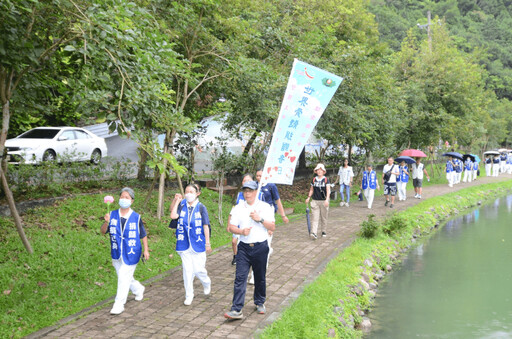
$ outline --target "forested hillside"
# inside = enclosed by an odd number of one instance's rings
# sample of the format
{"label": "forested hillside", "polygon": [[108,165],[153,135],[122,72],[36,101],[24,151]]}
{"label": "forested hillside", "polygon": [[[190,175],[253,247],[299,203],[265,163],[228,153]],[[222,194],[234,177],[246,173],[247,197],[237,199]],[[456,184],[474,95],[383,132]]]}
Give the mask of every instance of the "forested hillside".
{"label": "forested hillside", "polygon": [[479,62],[490,73],[486,81],[486,87],[493,90],[499,98],[512,98],[512,1],[502,0],[487,0],[483,1],[471,0],[440,0],[436,1],[422,0],[411,1],[389,0],[371,0],[369,10],[375,15],[378,26],[381,41],[385,42],[396,51],[400,50],[401,44],[409,29],[413,28],[415,37],[426,35],[426,31],[418,28],[418,24],[423,25],[427,24],[427,11],[431,11],[433,25],[445,23],[458,48],[466,52],[471,52],[481,48],[485,53],[481,55]]}

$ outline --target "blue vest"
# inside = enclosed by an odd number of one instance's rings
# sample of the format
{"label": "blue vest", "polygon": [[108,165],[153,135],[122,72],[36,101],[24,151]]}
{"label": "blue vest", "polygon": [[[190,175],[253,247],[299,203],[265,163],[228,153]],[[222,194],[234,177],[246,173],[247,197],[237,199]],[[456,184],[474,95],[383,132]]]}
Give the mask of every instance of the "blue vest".
{"label": "blue vest", "polygon": [[506,161],[507,156],[503,154],[500,155],[500,160],[502,161]]}
{"label": "blue vest", "polygon": [[122,258],[125,264],[130,265],[134,265],[139,262],[141,255],[141,250],[140,231],[139,227],[140,217],[136,212],[132,212],[127,220],[124,228],[124,232],[121,232],[121,222],[119,210],[113,210],[110,215],[109,229],[111,244],[111,255],[113,259],[120,259],[122,254]]}
{"label": "blue vest", "polygon": [[497,157],[496,156],[493,160],[494,165],[495,164],[499,164],[500,163],[500,159]]}
{"label": "blue vest", "polygon": [[470,170],[472,169],[472,161],[468,158],[465,162],[465,169],[469,171]]}
{"label": "blue vest", "polygon": [[491,164],[492,162],[490,158],[487,158],[486,160],[486,164]]}
{"label": "blue vest", "polygon": [[408,173],[408,166],[400,166],[399,169],[400,169],[400,173],[399,178],[400,176],[400,181],[403,182],[407,183],[409,179],[409,175],[404,172],[407,171]]}
{"label": "blue vest", "polygon": [[189,221],[189,205],[185,204],[181,210],[176,231],[177,240],[176,247],[177,252],[188,250],[191,244],[193,251],[197,253],[205,252],[205,238],[201,212],[202,203],[198,202],[192,211],[192,215],[190,217],[190,224]]}
{"label": "blue vest", "polygon": [[473,162],[473,170],[478,170],[478,162],[474,161],[476,162]]}
{"label": "blue vest", "polygon": [[449,173],[453,171],[453,165],[451,161],[447,161],[446,166],[446,172]]}
{"label": "blue vest", "polygon": [[377,179],[376,172],[372,170],[369,174],[368,171],[364,171],[363,174],[362,183],[362,187],[363,189],[367,189],[369,185],[370,189],[376,189],[376,185]]}
{"label": "blue vest", "polygon": [[455,169],[457,173],[461,173],[463,169],[463,168],[462,164],[463,165],[461,160],[457,159],[455,159]]}

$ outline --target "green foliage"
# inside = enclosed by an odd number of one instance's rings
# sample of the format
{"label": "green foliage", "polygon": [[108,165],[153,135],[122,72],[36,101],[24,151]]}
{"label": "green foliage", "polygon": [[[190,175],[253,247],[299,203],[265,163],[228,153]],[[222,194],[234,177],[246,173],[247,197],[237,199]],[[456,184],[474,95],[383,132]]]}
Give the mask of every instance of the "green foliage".
{"label": "green foliage", "polygon": [[134,168],[130,161],[126,160],[112,161],[102,162],[97,165],[85,164],[81,162],[66,162],[62,163],[50,162],[46,162],[36,165],[28,165],[24,164],[16,165],[9,165],[7,173],[7,177],[11,185],[11,189],[15,198],[26,200],[67,195],[71,193],[78,193],[96,188],[109,187],[113,187],[134,177]]}
{"label": "green foliage", "polygon": [[408,223],[406,219],[399,214],[394,214],[389,218],[388,218],[383,222],[382,229],[383,232],[388,235],[395,235],[399,233],[408,227]]}
{"label": "green foliage", "polygon": [[370,214],[369,216],[368,214],[368,220],[362,222],[360,231],[359,233],[361,237],[368,238],[372,238],[376,236],[378,232],[379,228],[379,224],[375,219],[374,220],[375,216],[374,214]]}

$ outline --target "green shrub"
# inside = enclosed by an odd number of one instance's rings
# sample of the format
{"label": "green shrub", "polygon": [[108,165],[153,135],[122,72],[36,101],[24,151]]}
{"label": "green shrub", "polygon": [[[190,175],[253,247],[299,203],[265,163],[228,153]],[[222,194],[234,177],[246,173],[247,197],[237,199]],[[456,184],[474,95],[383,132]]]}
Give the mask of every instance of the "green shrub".
{"label": "green shrub", "polygon": [[389,218],[387,218],[383,224],[382,228],[384,233],[388,234],[386,235],[391,235],[400,231],[406,228],[407,226],[407,222],[405,218],[398,214],[394,214]]}
{"label": "green shrub", "polygon": [[375,218],[375,214],[370,214],[369,216],[368,214],[368,220],[364,221],[361,223],[360,236],[368,239],[372,238],[377,234],[379,225],[377,221],[373,219]]}

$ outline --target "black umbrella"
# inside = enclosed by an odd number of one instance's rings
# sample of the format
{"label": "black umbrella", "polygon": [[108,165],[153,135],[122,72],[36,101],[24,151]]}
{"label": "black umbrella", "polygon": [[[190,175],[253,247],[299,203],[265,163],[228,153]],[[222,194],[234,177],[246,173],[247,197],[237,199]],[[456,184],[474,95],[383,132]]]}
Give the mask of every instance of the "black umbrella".
{"label": "black umbrella", "polygon": [[400,156],[396,158],[395,157],[395,162],[400,163],[403,161],[404,161],[408,164],[412,164],[416,162],[412,157],[406,156]]}
{"label": "black umbrella", "polygon": [[475,162],[475,156],[471,154],[464,154],[463,157],[463,161],[466,161],[467,158],[471,158],[469,159],[473,162]]}
{"label": "black umbrella", "polygon": [[311,232],[311,227],[310,214],[310,210],[308,206],[306,209],[306,213],[307,225],[308,233],[310,236]]}
{"label": "black umbrella", "polygon": [[457,152],[448,152],[441,155],[444,156],[449,156],[460,159],[461,160],[463,159],[463,155]]}

